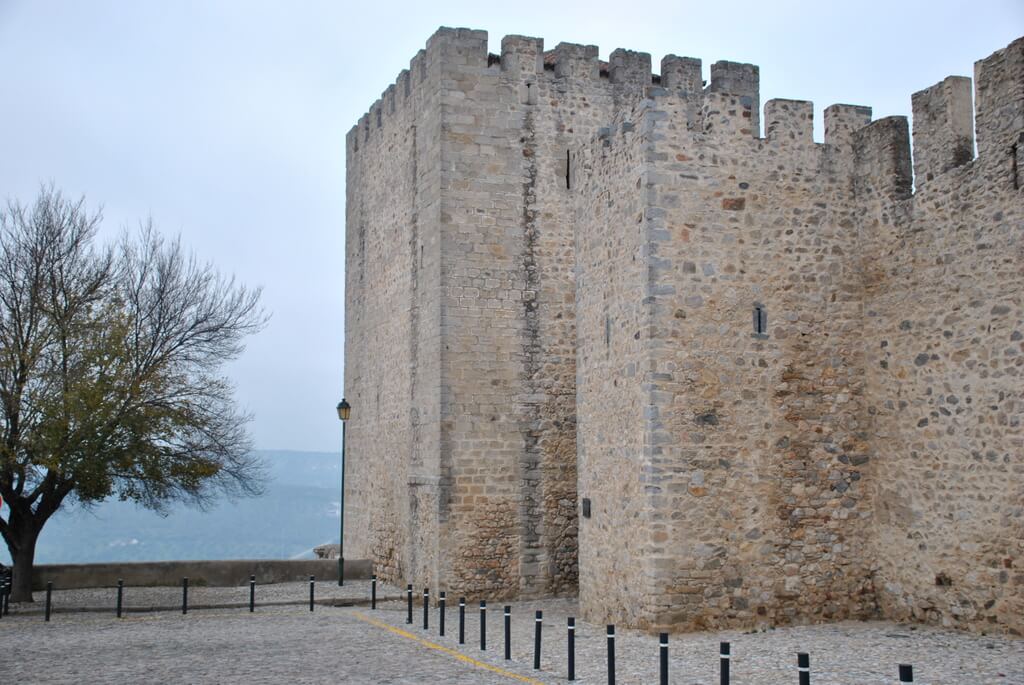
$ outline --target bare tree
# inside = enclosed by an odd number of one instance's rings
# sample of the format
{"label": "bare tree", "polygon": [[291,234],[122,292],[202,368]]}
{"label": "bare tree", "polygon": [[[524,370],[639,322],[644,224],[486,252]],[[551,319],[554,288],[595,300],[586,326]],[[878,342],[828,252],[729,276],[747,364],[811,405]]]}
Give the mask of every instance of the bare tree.
{"label": "bare tree", "polygon": [[95,503],[113,496],[161,511],[170,501],[183,500],[204,506],[218,491],[240,496],[260,493],[264,477],[262,465],[253,455],[245,424],[251,419],[235,407],[232,384],[219,373],[223,363],[241,354],[245,337],[263,328],[267,319],[259,305],[260,290],[243,287],[185,251],[179,241],[166,241],[148,224],[110,248],[95,245],[101,215],[87,212],[83,200],[71,202],[51,187],[44,187],[31,210],[13,201],[0,214],[0,493],[11,508],[8,520],[0,519],[0,530],[14,562],[13,601],[31,601],[31,575],[38,536],[46,522],[65,502]]}

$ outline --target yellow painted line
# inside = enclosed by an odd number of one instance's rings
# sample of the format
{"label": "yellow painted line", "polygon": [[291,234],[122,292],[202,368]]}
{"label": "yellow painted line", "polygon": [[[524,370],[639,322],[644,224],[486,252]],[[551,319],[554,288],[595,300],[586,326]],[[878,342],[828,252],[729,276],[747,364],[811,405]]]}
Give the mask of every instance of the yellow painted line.
{"label": "yellow painted line", "polygon": [[423,639],[411,633],[383,622],[371,618],[359,612],[353,612],[354,616],[360,620],[415,642],[432,650],[438,651],[453,657],[462,662],[512,679],[536,685],[543,685],[542,681],[520,675],[474,659],[454,650]]}

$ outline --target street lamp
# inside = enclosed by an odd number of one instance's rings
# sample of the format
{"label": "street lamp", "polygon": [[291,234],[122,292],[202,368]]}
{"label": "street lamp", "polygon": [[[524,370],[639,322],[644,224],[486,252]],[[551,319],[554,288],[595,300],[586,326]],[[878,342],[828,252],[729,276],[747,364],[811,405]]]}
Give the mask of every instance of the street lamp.
{"label": "street lamp", "polygon": [[345,502],[345,428],[350,415],[351,408],[348,402],[343,398],[337,405],[337,411],[338,417],[342,422],[341,480],[340,519],[339,553],[338,570],[338,585],[343,587],[344,581],[344,524]]}

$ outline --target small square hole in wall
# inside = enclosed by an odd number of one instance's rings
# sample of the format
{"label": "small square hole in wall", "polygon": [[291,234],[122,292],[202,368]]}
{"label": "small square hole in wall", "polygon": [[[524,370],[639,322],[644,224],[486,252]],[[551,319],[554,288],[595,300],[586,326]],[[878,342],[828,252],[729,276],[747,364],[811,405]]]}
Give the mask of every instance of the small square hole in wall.
{"label": "small square hole in wall", "polygon": [[582,512],[583,518],[591,518],[591,502],[589,498],[582,498]]}

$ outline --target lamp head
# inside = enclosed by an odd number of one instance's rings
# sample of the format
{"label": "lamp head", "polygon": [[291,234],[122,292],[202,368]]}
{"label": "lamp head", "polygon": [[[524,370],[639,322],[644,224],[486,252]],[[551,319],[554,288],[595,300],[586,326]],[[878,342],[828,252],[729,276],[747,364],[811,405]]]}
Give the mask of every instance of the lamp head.
{"label": "lamp head", "polygon": [[350,415],[351,407],[347,401],[343,398],[337,405],[337,411],[339,419],[343,421],[347,421]]}

